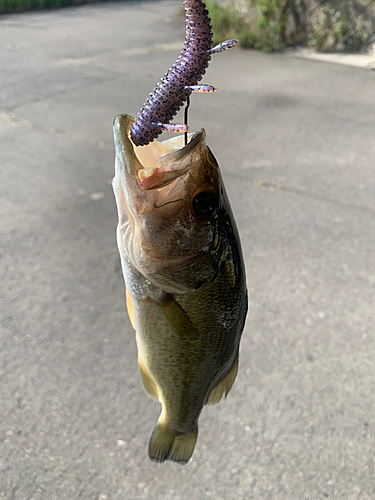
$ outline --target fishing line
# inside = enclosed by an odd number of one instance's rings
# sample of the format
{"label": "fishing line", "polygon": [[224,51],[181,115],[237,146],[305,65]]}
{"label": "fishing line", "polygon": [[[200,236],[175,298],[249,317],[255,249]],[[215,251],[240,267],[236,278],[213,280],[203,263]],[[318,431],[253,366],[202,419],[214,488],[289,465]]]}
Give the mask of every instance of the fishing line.
{"label": "fishing line", "polygon": [[[187,97],[186,105],[184,113],[184,123],[187,127],[188,123],[188,109],[190,105],[190,96]],[[187,130],[184,134],[184,143],[185,147],[187,144],[188,134]]]}

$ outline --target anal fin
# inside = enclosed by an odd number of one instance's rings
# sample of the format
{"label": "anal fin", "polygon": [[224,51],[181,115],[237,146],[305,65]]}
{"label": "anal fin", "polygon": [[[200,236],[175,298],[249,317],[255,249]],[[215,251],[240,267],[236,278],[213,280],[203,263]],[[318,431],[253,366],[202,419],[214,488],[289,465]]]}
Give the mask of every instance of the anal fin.
{"label": "anal fin", "polygon": [[152,434],[149,445],[149,456],[151,460],[158,462],[163,462],[166,460],[170,460],[182,464],[186,464],[189,460],[194,450],[195,445],[198,433],[198,428],[193,433],[185,434],[180,434],[173,430],[165,427],[158,422]]}
{"label": "anal fin", "polygon": [[233,385],[237,375],[238,369],[238,363],[239,361],[238,354],[231,368],[225,377],[212,389],[208,398],[206,404],[214,404],[218,402],[222,399],[223,395],[227,396]]}

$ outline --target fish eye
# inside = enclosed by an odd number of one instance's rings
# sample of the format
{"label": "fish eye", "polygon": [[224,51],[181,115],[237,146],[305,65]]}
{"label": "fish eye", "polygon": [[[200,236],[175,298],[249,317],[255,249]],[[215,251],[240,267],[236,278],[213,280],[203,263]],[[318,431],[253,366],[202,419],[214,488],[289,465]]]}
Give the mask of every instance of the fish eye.
{"label": "fish eye", "polygon": [[200,217],[209,217],[215,214],[219,206],[219,198],[216,194],[209,192],[199,192],[193,199],[192,206],[195,214]]}

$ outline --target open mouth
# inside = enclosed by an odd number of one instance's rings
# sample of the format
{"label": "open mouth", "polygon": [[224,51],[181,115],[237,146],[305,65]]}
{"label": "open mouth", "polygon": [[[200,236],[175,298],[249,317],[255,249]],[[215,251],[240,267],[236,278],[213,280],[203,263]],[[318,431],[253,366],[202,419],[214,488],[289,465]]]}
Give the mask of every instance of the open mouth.
{"label": "open mouth", "polygon": [[134,146],[135,153],[143,168],[138,171],[138,178],[140,186],[143,190],[157,189],[166,186],[175,179],[187,173],[201,157],[201,149],[196,147],[204,138],[205,134],[203,130],[199,130],[194,133],[188,133],[188,144],[185,147],[185,138],[183,134],[161,142],[155,140],[146,146]]}

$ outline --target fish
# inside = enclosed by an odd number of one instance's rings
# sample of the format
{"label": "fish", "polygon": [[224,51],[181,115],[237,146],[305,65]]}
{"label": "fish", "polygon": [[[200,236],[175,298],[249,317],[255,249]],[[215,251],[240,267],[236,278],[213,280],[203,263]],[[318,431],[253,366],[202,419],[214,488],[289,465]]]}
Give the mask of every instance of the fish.
{"label": "fish", "polygon": [[[161,462],[168,460],[185,465],[193,454],[198,434],[198,419],[205,405],[216,403],[229,394],[238,372],[240,338],[244,328],[248,305],[245,269],[239,235],[218,164],[206,142],[206,133],[204,128],[188,133],[187,128],[176,127],[182,134],[163,141],[158,141],[161,119],[167,126],[175,114],[153,115],[155,102],[148,101],[136,118],[123,113],[115,118],[113,126],[115,149],[115,174],[113,185],[118,214],[117,241],[125,284],[127,312],[136,334],[140,375],[146,393],[161,404],[161,413],[149,441],[148,453],[151,460]],[[207,29],[207,13],[202,0],[184,0],[187,22],[185,46],[179,58],[188,57],[194,35],[190,12],[196,12],[200,20],[205,15],[203,24]],[[199,75],[193,78],[181,79],[179,86],[197,86]],[[174,98],[172,88],[170,96],[173,102],[173,113],[182,103]],[[163,85],[158,87],[157,98],[161,95],[160,87],[168,88],[168,80],[163,80]],[[211,51],[211,41],[206,39],[204,50]],[[207,66],[203,62],[201,71]]]}

